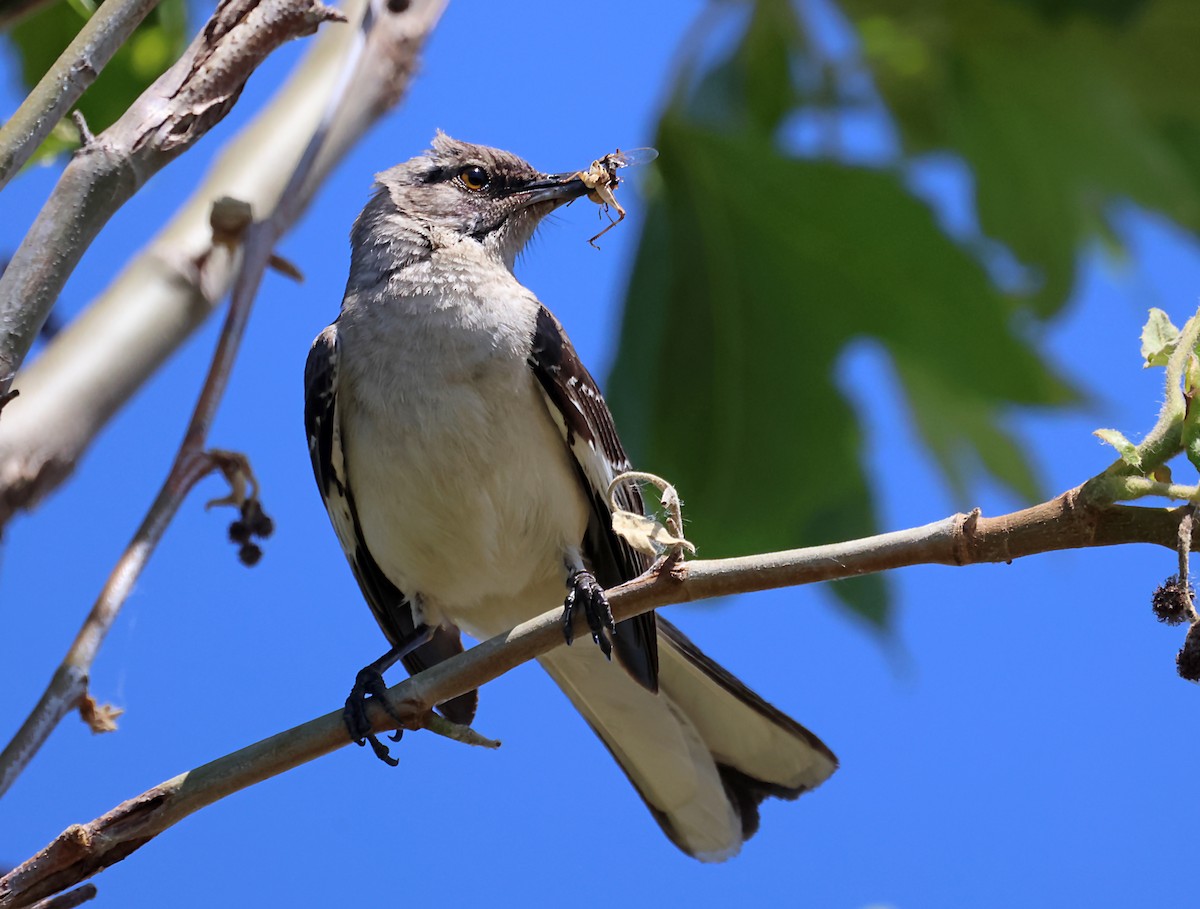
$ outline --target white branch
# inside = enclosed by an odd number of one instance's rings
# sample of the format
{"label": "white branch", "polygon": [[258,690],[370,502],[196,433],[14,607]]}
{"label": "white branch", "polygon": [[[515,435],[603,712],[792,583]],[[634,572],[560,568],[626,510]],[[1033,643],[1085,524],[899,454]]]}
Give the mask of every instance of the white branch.
{"label": "white branch", "polygon": [[[0,527],[17,510],[29,508],[67,476],[100,429],[211,312],[229,289],[237,263],[223,250],[213,250],[208,220],[213,200],[227,195],[250,203],[255,214],[275,209],[286,177],[316,128],[319,115],[338,78],[348,45],[358,39],[358,28],[323,30],[310,53],[270,105],[224,149],[199,189],[154,240],[77,319],[60,332],[39,358],[21,372],[16,383],[23,394],[5,408],[0,423]],[[374,29],[353,80],[356,88],[339,108],[308,180],[294,196],[285,229],[302,213],[329,172],[370,126],[404,94],[421,45],[437,23],[447,0],[414,0],[404,12],[387,13]],[[346,13],[357,23],[365,10],[364,0],[350,0]]]}

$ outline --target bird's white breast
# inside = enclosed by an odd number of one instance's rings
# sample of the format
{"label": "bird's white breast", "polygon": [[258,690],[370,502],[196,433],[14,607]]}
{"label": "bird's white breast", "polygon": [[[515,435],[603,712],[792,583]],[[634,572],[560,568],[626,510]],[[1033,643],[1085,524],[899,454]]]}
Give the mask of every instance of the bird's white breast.
{"label": "bird's white breast", "polygon": [[[369,550],[385,574],[406,594],[419,596],[427,623],[448,619],[479,638],[498,633],[563,601],[566,553],[580,544],[587,523],[587,505],[561,433],[552,420],[526,358],[538,306],[532,295],[508,275],[486,287],[449,283],[419,298],[390,299],[357,309],[349,303],[339,323],[340,373],[339,403],[348,476]],[[381,306],[400,307],[383,316]]]}

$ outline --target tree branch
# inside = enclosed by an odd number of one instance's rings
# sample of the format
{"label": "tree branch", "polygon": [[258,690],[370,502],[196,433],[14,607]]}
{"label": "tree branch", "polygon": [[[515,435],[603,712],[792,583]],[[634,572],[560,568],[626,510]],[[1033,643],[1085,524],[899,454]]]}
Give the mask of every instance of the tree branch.
{"label": "tree branch", "polygon": [[357,85],[355,77],[362,73],[361,57],[369,51],[371,36],[379,17],[365,17],[366,40],[353,45],[353,51],[343,62],[343,76],[328,99],[324,115],[284,187],[274,212],[267,219],[247,225],[242,240],[241,266],[233,290],[230,307],[213,360],[175,462],[139,530],[116,565],[76,639],[33,711],[0,756],[0,796],[4,793],[36,753],[58,722],[76,707],[88,708],[99,720],[98,732],[111,728],[111,709],[96,708],[87,693],[88,673],[101,644],[135,582],[187,494],[199,479],[216,467],[231,475],[229,454],[204,452],[205,443],[223,393],[263,274],[278,239],[296,217],[296,196],[308,180],[339,110]]}
{"label": "tree branch", "polygon": [[6,392],[72,270],[103,225],[151,176],[203,136],[232,108],[251,72],[274,49],[289,39],[312,33],[323,22],[345,17],[317,0],[222,0],[208,23],[180,59],[146,90],[115,124],[76,153],[0,279],[0,393]]}
{"label": "tree branch", "polygon": [[99,7],[53,65],[43,76],[14,114],[0,126],[0,190],[25,163],[98,75],[103,68],[159,0],[109,0]]}
{"label": "tree branch", "polygon": [[[276,208],[286,176],[315,129],[318,116],[338,77],[348,46],[360,39],[358,29],[324,29],[296,72],[272,102],[220,155],[202,186],[152,242],[76,320],[66,327],[16,381],[24,393],[0,417],[0,527],[18,510],[27,509],[66,478],[100,429],[209,314],[230,289],[237,259],[212,248],[208,217],[214,200],[225,195],[248,202],[256,213]],[[337,162],[382,114],[396,104],[406,88],[422,46],[445,8],[445,0],[414,0],[405,11],[382,13],[368,34],[368,46],[351,78],[354,88],[338,110],[307,182],[293,196],[288,218],[297,219]],[[350,0],[348,14],[357,23],[366,7],[363,0]]]}
{"label": "tree branch", "polygon": [[[1039,505],[993,519],[979,513],[959,514],[924,526],[848,542],[733,559],[685,562],[662,560],[643,576],[608,592],[614,618],[619,621],[661,606],[732,594],[842,578],[918,564],[962,565],[1006,561],[1041,552],[1132,543],[1152,543],[1174,549],[1181,516],[1190,506],[1171,509],[1090,504],[1077,488]],[[87,824],[73,826],[0,881],[0,909],[23,906],[74,885],[127,856],[155,836],[207,804],[349,744],[340,709],[194,769],[156,786]],[[394,712],[409,718],[405,728],[421,728],[432,707],[478,687],[525,662],[563,644],[562,609],[556,608],[390,688],[386,694]],[[368,701],[370,717],[376,733],[393,728],[385,710]],[[577,615],[577,635],[586,640],[585,618]]]}

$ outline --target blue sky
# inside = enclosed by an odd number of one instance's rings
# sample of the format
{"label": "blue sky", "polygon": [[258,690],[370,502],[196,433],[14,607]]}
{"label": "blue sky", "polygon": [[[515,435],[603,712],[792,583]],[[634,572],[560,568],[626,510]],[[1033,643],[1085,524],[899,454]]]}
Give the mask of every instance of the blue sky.
{"label": "blue sky", "polygon": [[[884,640],[838,610],[819,586],[668,610],[672,620],[751,686],[817,732],[840,756],[843,768],[825,787],[793,804],[766,804],[761,832],[731,864],[709,867],[686,858],[665,839],[600,744],[536,665],[523,667],[484,689],[476,728],[505,742],[498,753],[466,748],[431,736],[406,735],[394,771],[353,747],[229,798],[187,820],[97,879],[103,906],[330,905],[379,900],[412,905],[450,899],[539,906],[784,905],[875,907],[1127,906],[1177,901],[1181,884],[1170,863],[1192,834],[1184,761],[1197,749],[1196,690],[1173,672],[1182,633],[1155,623],[1149,594],[1175,567],[1172,553],[1144,547],[1056,553],[999,566],[914,568],[894,573],[896,634]],[[451,3],[407,103],[349,157],[281,250],[306,272],[304,285],[267,278],[211,444],[248,453],[278,528],[257,568],[244,569],[224,535],[230,514],[202,508],[223,490],[209,479],[184,506],[105,645],[92,676],[93,694],[127,709],[117,733],[96,738],[69,717],[0,805],[0,863],[20,862],[70,823],[86,821],[165,778],[340,705],[357,670],[385,647],[341,554],[313,485],[303,433],[301,374],[310,339],[336,315],[348,260],[346,235],[376,172],[423,149],[435,130],[514,150],[548,171],[581,167],[605,151],[649,144],[675,51],[699,3],[604,3],[601,29],[547,1],[504,15],[478,4]],[[216,323],[199,332],[106,431],[69,485],[6,534],[0,567],[4,657],[0,664],[0,735],[9,736],[39,694],[165,474],[189,414],[215,339]],[[1161,372],[1141,370],[1137,338],[1147,307],[1162,306],[1180,325],[1196,308],[1200,254],[1195,240],[1143,211],[1119,210],[1125,259],[1086,250],[1074,302],[1038,342],[1090,396],[1078,413],[1012,415],[1051,494],[1081,483],[1111,460],[1090,430],[1109,425],[1137,438],[1151,425],[1161,399]],[[640,203],[633,190],[623,196],[631,217],[592,249],[597,209],[575,204],[545,226],[518,267],[518,275],[556,312],[599,377],[611,362],[620,301],[639,227]],[[978,505],[991,515],[1023,505],[985,482],[957,502],[920,451],[884,357],[867,345],[846,354],[841,381],[863,412],[884,529],[917,525]],[[63,294],[63,311],[75,313],[190,192],[210,156],[278,82],[303,48],[295,44],[263,67],[229,120],[150,183],[98,239]],[[13,249],[54,176],[35,170],[6,189],[0,248]],[[953,218],[961,218],[968,184],[955,167],[924,167],[922,190]],[[868,125],[853,138],[868,155],[880,137]],[[0,111],[17,103],[10,67]]]}

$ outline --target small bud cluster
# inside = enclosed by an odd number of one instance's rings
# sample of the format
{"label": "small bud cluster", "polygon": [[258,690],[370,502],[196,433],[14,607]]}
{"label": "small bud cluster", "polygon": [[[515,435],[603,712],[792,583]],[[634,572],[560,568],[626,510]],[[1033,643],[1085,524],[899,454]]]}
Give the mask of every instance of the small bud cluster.
{"label": "small bud cluster", "polygon": [[230,524],[228,531],[229,539],[234,543],[239,545],[239,560],[247,566],[253,566],[261,559],[262,550],[253,538],[265,539],[270,536],[274,529],[274,522],[263,510],[259,501],[255,498],[248,498],[241,505],[241,517]]}

